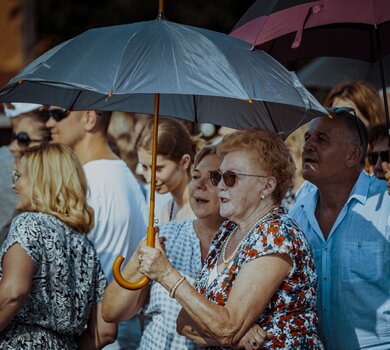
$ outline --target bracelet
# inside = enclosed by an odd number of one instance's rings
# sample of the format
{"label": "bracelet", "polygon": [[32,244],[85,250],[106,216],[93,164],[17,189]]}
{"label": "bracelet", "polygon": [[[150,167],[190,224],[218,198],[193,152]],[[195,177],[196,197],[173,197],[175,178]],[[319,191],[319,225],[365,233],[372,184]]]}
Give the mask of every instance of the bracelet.
{"label": "bracelet", "polygon": [[186,277],[184,276],[182,276],[174,285],[169,293],[169,297],[172,298],[176,297],[175,296],[176,291],[177,289],[184,280],[186,280]]}

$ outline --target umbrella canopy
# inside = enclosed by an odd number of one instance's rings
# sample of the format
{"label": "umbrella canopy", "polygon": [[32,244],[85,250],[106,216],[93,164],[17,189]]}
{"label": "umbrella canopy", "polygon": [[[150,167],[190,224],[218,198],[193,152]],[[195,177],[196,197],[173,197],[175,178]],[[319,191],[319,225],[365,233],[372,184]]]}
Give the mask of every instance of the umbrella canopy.
{"label": "umbrella canopy", "polygon": [[390,43],[388,39],[390,35],[390,8],[388,0],[295,0],[257,0],[238,22],[230,34],[266,51],[281,62],[286,62],[305,57],[332,56],[353,58],[373,62],[378,61],[380,54],[390,53]]}
{"label": "umbrella canopy", "polygon": [[261,51],[252,51],[250,45],[221,33],[160,20],[150,21],[90,30],[53,48],[26,67],[0,91],[0,102],[31,102],[55,105],[76,110],[91,109],[138,112],[152,114],[154,110],[154,93],[160,93],[160,114],[177,117],[192,121],[212,123],[240,129],[251,127],[256,127],[274,131],[285,137],[295,129],[324,111],[321,106],[299,81],[294,73],[288,71],[273,58]]}
{"label": "umbrella canopy", "polygon": [[[331,89],[338,84],[350,80],[362,80],[367,82],[380,89],[382,86],[379,63],[378,62],[374,63],[347,58],[333,57],[320,57],[313,60],[301,69],[296,72],[299,79],[305,86],[327,89]],[[390,83],[390,55],[387,55],[384,59],[385,80]]]}

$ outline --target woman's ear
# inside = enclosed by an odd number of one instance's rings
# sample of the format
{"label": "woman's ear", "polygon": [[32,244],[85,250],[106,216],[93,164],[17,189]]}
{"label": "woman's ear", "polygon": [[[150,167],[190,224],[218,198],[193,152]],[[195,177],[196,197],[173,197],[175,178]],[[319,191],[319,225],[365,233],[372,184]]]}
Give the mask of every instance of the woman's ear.
{"label": "woman's ear", "polygon": [[276,186],[277,183],[275,178],[272,176],[268,176],[270,177],[267,177],[266,183],[262,192],[263,195],[265,196],[269,195],[275,190]]}
{"label": "woman's ear", "polygon": [[189,154],[184,154],[181,159],[180,164],[183,168],[185,170],[189,169],[190,168],[192,163],[191,158]]}

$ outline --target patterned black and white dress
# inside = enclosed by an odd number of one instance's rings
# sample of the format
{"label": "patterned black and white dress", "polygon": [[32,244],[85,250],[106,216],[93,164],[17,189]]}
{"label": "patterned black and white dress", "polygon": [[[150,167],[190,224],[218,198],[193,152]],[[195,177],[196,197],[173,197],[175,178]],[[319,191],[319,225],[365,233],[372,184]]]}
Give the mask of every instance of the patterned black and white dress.
{"label": "patterned black and white dress", "polygon": [[8,326],[0,334],[0,349],[59,350],[77,349],[76,338],[85,330],[92,305],[101,302],[107,282],[93,246],[86,236],[79,234],[55,217],[47,214],[27,212],[17,216],[12,223],[9,234],[0,251],[0,279],[3,275],[2,266],[3,256],[13,244],[18,243],[31,258],[36,267],[36,271],[33,278],[31,291],[25,303]]}

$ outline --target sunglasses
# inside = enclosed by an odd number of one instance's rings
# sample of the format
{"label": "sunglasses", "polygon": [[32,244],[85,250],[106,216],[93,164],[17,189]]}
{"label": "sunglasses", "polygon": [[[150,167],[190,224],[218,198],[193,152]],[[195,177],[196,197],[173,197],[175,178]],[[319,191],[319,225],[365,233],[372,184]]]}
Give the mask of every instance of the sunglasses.
{"label": "sunglasses", "polygon": [[370,164],[374,166],[377,163],[379,156],[381,160],[383,162],[389,162],[389,154],[390,150],[382,150],[384,151],[374,152],[370,152],[368,155],[368,160]]}
{"label": "sunglasses", "polygon": [[358,118],[354,109],[350,107],[329,107],[331,108],[326,108],[328,112],[336,114],[343,114],[354,119],[358,133],[360,142],[359,146],[363,146],[363,138],[361,128],[359,124]]}
{"label": "sunglasses", "polygon": [[230,187],[234,186],[237,177],[240,176],[258,177],[262,178],[266,178],[268,176],[258,175],[254,175],[248,174],[238,173],[231,171],[227,171],[223,173],[219,170],[215,171],[209,171],[209,177],[211,182],[213,186],[217,186],[223,177],[223,180],[226,185],[226,186]]}
{"label": "sunglasses", "polygon": [[15,184],[19,179],[21,176],[20,172],[16,170],[12,170],[12,182],[15,186]]}
{"label": "sunglasses", "polygon": [[71,111],[70,109],[60,108],[52,108],[54,109],[49,109],[48,112],[49,116],[53,118],[56,122],[58,122],[64,119],[69,115]]}
{"label": "sunglasses", "polygon": [[13,133],[12,136],[12,141],[16,140],[20,146],[25,147],[30,147],[28,146],[32,143],[30,142],[42,142],[42,140],[32,139],[30,137],[27,132],[21,132],[17,133]]}

